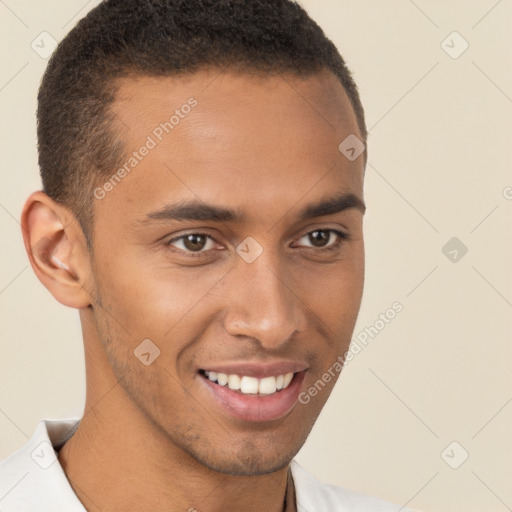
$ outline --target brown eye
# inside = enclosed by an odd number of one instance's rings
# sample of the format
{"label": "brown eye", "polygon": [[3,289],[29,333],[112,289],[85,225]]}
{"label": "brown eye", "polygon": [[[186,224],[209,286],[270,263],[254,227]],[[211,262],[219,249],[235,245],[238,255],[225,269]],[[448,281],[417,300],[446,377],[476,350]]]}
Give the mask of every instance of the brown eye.
{"label": "brown eye", "polygon": [[[307,239],[309,243],[309,247],[328,250],[337,248],[341,244],[344,239],[348,239],[348,235],[336,230],[330,229],[323,230],[316,230],[308,233],[300,239]],[[334,243],[331,242],[332,239]]]}
{"label": "brown eye", "polygon": [[324,247],[328,242],[331,237],[331,232],[321,230],[317,230],[312,232],[308,234],[309,239],[315,247]]}
{"label": "brown eye", "polygon": [[[211,247],[215,245],[213,239],[208,235],[204,233],[189,233],[173,239],[168,242],[168,245],[175,247],[185,252],[193,252],[197,253],[202,252],[207,252],[203,249],[210,243]],[[181,247],[176,245],[181,244]]]}
{"label": "brown eye", "polygon": [[184,236],[184,245],[188,250],[195,251],[199,251],[203,249],[206,244],[207,239],[204,235],[198,234],[192,234]]}

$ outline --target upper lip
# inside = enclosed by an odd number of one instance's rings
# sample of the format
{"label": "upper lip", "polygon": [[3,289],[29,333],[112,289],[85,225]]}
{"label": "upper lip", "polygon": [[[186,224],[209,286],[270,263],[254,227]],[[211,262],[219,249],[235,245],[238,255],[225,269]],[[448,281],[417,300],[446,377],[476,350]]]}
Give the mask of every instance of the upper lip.
{"label": "upper lip", "polygon": [[222,363],[216,364],[214,363],[201,367],[202,370],[213,371],[217,373],[234,374],[259,378],[282,375],[289,373],[295,373],[307,370],[308,366],[303,363],[291,361],[276,361],[268,363],[248,362]]}

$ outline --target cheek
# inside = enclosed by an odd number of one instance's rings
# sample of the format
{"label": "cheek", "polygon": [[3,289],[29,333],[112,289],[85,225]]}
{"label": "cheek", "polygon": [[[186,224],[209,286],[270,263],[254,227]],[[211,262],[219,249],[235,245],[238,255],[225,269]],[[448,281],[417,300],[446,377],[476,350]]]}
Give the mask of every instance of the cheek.
{"label": "cheek", "polygon": [[364,280],[364,260],[362,255],[357,258],[327,266],[321,269],[315,269],[314,273],[301,275],[301,279],[302,295],[305,299],[305,303],[317,312],[333,331],[337,332],[345,326],[349,328],[355,322],[361,302]]}
{"label": "cheek", "polygon": [[172,333],[186,325],[189,312],[197,308],[201,309],[208,302],[208,293],[223,274],[218,270],[207,271],[191,268],[175,269],[160,262],[156,265],[149,261],[128,258],[124,260],[118,259],[116,265],[106,264],[97,275],[102,289],[113,309],[112,314],[127,331],[139,337],[154,337],[158,339],[165,339]]}
{"label": "cheek", "polygon": [[[302,289],[300,296],[305,298],[305,303],[311,311],[309,318],[311,328],[321,335],[324,341],[319,343],[316,350],[315,357],[317,362],[312,373],[317,378],[319,373],[326,371],[331,366],[345,353],[349,346],[352,338],[361,303],[364,280],[364,258],[361,250],[360,257],[341,264],[335,264],[303,282]],[[334,381],[327,383],[326,388],[331,389],[334,385]],[[337,377],[340,372],[333,372]]]}

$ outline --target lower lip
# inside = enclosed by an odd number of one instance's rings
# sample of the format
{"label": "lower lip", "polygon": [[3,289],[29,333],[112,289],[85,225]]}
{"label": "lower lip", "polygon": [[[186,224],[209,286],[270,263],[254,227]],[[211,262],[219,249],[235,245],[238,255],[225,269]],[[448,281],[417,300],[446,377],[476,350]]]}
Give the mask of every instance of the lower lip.
{"label": "lower lip", "polygon": [[229,414],[239,419],[252,422],[262,422],[276,420],[286,416],[295,406],[297,402],[301,387],[305,377],[305,370],[295,374],[288,387],[271,395],[264,396],[260,395],[247,395],[237,391],[232,390],[226,386],[221,386],[211,381],[203,375],[198,376],[204,383],[218,405]]}

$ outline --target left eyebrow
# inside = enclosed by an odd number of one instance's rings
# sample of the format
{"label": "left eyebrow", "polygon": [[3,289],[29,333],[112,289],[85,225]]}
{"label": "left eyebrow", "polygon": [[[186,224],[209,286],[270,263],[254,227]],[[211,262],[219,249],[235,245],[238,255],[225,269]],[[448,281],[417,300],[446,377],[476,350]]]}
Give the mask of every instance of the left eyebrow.
{"label": "left eyebrow", "polygon": [[[203,220],[221,222],[242,222],[246,217],[243,212],[233,210],[218,206],[210,205],[194,200],[189,201],[184,201],[177,204],[169,204],[160,209],[147,214],[140,222],[145,223],[155,220],[176,220],[180,221],[187,220],[192,221],[196,220],[203,221]],[[298,212],[297,217],[298,222],[311,218],[330,215],[349,209],[358,209],[364,214],[366,209],[364,202],[358,197],[351,193],[347,193],[324,199],[319,202],[308,205]]]}
{"label": "left eyebrow", "polygon": [[334,214],[349,209],[358,209],[364,214],[366,210],[366,206],[362,199],[351,193],[343,194],[326,199],[314,204],[307,205],[307,206],[298,212],[297,218],[298,222],[311,218]]}

